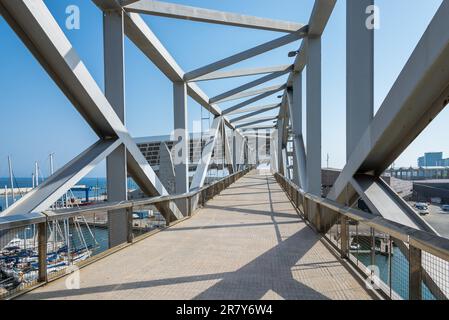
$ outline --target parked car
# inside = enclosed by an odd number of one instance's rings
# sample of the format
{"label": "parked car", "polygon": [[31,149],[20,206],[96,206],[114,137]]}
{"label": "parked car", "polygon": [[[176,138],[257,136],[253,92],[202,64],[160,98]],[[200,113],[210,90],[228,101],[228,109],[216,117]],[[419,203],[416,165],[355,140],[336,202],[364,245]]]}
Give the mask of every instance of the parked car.
{"label": "parked car", "polygon": [[415,207],[420,215],[426,215],[430,214],[430,212],[427,204],[421,203],[417,203],[416,202]]}
{"label": "parked car", "polygon": [[444,205],[441,207],[443,211],[448,212],[449,212],[449,205]]}

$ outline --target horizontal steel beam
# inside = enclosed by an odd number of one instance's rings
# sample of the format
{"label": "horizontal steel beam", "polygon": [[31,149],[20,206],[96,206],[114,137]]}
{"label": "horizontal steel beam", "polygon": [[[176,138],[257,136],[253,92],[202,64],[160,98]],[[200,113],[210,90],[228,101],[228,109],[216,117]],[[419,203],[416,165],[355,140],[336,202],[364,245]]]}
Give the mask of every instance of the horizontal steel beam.
{"label": "horizontal steel beam", "polygon": [[243,131],[245,135],[247,131],[256,130],[268,130],[275,129],[277,128],[273,125],[270,126],[250,126],[241,128],[242,132]]}
{"label": "horizontal steel beam", "polygon": [[[279,84],[272,86],[263,88],[255,90],[240,92],[227,97],[228,98],[223,98],[219,99],[219,102],[225,102],[237,100],[248,97],[259,95],[264,93],[276,91],[276,92],[281,90],[286,86],[283,84]],[[212,104],[212,99],[211,102]]]}
{"label": "horizontal steel beam", "polygon": [[248,95],[248,92],[244,91],[250,89],[262,84],[278,78],[290,72],[292,68],[290,68],[285,70],[272,73],[250,82],[228,91],[224,93],[211,98],[210,103],[217,103],[239,99],[243,95],[245,97],[262,93],[260,90],[253,94]]}
{"label": "horizontal steel beam", "polygon": [[269,111],[276,109],[280,107],[280,105],[276,105],[273,107],[265,108],[245,115],[229,120],[232,122],[230,123],[234,123],[251,117],[256,116]]}
{"label": "horizontal steel beam", "polygon": [[276,93],[285,89],[287,85],[283,85],[272,90],[261,94],[257,96],[245,101],[238,104],[223,111],[223,115],[226,115],[231,113],[244,107],[254,103],[258,101],[268,97]]}
{"label": "horizontal steel beam", "polygon": [[276,103],[278,104],[273,104],[258,106],[253,106],[241,109],[236,110],[232,112],[228,113],[228,115],[232,115],[239,114],[256,111],[260,111],[262,112],[266,110],[270,110],[275,108],[279,108],[280,107],[280,103]]}
{"label": "horizontal steel beam", "polygon": [[264,53],[271,50],[278,48],[303,38],[307,36],[308,27],[306,26],[296,32],[279,38],[265,43],[255,47],[236,54],[229,57],[208,65],[187,73],[185,74],[184,79],[187,81],[191,81],[197,78],[224,68]]}
{"label": "horizontal steel beam", "polygon": [[255,75],[266,74],[270,73],[283,71],[294,67],[291,65],[282,65],[280,66],[268,67],[252,68],[235,70],[225,71],[216,71],[195,79],[193,81],[197,82],[202,81],[214,80],[230,78],[250,76]]}
{"label": "horizontal steel beam", "polygon": [[275,116],[273,117],[265,117],[257,119],[253,121],[252,121],[237,125],[236,128],[244,128],[253,125],[269,121],[274,120],[275,120],[279,117]]}
{"label": "horizontal steel beam", "polygon": [[156,1],[141,0],[125,6],[124,9],[129,12],[134,12],[158,16],[202,22],[257,29],[281,32],[294,32],[305,26],[299,23],[275,20],[238,14],[207,9],[162,2]]}

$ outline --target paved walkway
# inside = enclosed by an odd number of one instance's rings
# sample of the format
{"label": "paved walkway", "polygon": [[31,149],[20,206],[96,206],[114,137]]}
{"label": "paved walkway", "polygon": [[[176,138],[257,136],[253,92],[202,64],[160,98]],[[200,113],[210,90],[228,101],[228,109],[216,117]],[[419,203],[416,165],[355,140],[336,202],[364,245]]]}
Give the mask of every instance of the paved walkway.
{"label": "paved walkway", "polygon": [[192,218],[90,265],[80,271],[80,290],[66,290],[64,277],[21,297],[25,299],[216,299],[369,299],[370,297],[364,289],[326,248],[319,240],[318,236],[300,219],[284,193],[271,175],[258,174],[253,172],[240,180],[210,202]]}

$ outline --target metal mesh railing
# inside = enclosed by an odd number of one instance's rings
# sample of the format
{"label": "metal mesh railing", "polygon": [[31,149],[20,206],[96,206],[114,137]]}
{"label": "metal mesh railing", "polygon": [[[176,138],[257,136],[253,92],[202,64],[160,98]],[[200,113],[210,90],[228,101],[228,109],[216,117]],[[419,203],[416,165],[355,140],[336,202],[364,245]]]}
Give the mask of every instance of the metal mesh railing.
{"label": "metal mesh railing", "polygon": [[369,214],[365,212],[346,207],[330,200],[306,193],[284,177],[276,173],[276,179],[304,218],[308,220],[338,252],[354,266],[366,280],[367,288],[381,293],[384,297],[394,300],[447,300],[449,296],[449,240],[420,230],[415,230]]}
{"label": "metal mesh railing", "polygon": [[38,251],[38,243],[39,231],[36,224],[32,224],[21,227],[0,231],[0,298],[16,293],[37,283],[38,279],[39,262]]}

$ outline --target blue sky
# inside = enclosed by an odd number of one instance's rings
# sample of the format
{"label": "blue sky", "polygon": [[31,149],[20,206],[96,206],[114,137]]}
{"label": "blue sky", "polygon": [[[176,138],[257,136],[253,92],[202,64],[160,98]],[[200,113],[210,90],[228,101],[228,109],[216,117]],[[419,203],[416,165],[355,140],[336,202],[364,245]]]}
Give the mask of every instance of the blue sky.
{"label": "blue sky", "polygon": [[[39,161],[44,175],[48,175],[48,155],[54,151],[58,168],[96,141],[96,136],[62,93],[0,16],[0,86],[1,90],[0,111],[0,176],[7,176],[7,154],[13,155],[16,176],[30,176],[33,169],[34,161]],[[440,4],[442,0],[376,0],[380,10],[380,29],[376,31],[375,50],[375,106],[376,112]],[[147,16],[143,17],[185,72],[283,35],[278,33]],[[170,81],[126,39],[126,86],[127,126],[134,137],[169,134],[173,128],[172,87]],[[328,152],[331,167],[343,167],[345,162],[345,47],[345,1],[339,0],[323,37],[323,166]],[[45,2],[97,82],[103,89],[102,14],[89,0],[47,0]],[[243,1],[227,0],[170,0],[177,3],[307,23],[314,0],[247,0]],[[396,165],[415,165],[417,157],[427,151],[442,151],[449,157],[447,126],[449,119],[449,111],[447,107],[438,117],[396,161]],[[299,41],[231,67],[236,68],[286,64],[294,61],[286,53],[299,47]],[[211,97],[257,77],[203,82],[198,85]],[[65,30],[66,7],[72,4],[79,5],[81,12],[81,30]],[[200,106],[190,99],[189,103],[190,121],[200,120]],[[89,176],[104,176],[104,165],[100,165]],[[279,100],[274,96],[260,103],[271,103]],[[284,78],[280,78],[262,86],[281,83]],[[220,105],[222,109],[232,106],[233,102]]]}

